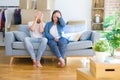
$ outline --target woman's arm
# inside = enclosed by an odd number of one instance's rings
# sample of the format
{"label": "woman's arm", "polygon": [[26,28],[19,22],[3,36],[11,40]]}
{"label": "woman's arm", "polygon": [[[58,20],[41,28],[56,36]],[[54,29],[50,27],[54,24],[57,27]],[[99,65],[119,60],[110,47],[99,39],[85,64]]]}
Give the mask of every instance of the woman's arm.
{"label": "woman's arm", "polygon": [[65,22],[61,16],[59,19],[60,26],[61,25],[63,27],[65,27]]}
{"label": "woman's arm", "polygon": [[56,15],[58,18],[59,24],[62,26],[60,27],[65,27],[65,22],[60,14],[61,13],[56,13]]}
{"label": "woman's arm", "polygon": [[50,29],[49,26],[50,28],[49,23],[47,23],[45,27],[44,33],[45,31],[45,37],[49,39],[54,39],[54,37],[49,33]]}

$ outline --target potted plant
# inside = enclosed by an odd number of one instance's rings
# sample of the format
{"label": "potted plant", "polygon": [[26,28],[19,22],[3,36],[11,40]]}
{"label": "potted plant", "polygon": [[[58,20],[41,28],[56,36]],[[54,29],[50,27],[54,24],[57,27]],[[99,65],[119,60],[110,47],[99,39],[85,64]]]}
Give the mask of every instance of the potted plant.
{"label": "potted plant", "polygon": [[115,13],[113,16],[108,16],[104,21],[104,28],[107,29],[105,28],[110,28],[110,30],[108,31],[104,31],[105,35],[106,40],[107,39],[110,46],[110,55],[113,56],[114,56],[114,52],[119,46],[120,48],[120,14],[116,12]]}
{"label": "potted plant", "polygon": [[95,43],[93,46],[93,48],[96,52],[96,57],[95,55],[96,61],[100,62],[104,62],[106,55],[106,54],[109,49],[109,44],[107,40],[99,40],[96,42]]}

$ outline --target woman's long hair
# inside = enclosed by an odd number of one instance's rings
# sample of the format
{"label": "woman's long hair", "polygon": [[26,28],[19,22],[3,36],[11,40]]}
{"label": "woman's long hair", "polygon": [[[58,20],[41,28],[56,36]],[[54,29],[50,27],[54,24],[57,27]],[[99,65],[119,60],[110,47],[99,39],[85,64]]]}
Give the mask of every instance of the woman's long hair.
{"label": "woman's long hair", "polygon": [[[60,14],[62,18],[62,15],[60,11],[58,10],[54,10],[52,14],[52,15],[51,19],[53,23],[53,15],[56,13],[60,13]],[[58,24],[60,24],[59,20],[58,19]]]}

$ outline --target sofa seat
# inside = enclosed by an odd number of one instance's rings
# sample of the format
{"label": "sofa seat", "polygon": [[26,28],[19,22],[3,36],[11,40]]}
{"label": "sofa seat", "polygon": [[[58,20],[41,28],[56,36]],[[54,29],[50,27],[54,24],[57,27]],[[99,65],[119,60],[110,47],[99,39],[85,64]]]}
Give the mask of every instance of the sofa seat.
{"label": "sofa seat", "polygon": [[[95,55],[94,50],[90,49],[82,49],[80,50],[67,50],[66,54],[64,55],[67,57],[89,57]],[[16,49],[18,50],[14,49],[12,54],[11,55],[9,54],[6,56],[10,56],[14,57],[19,56],[20,57],[29,56],[29,53],[24,49],[25,50]],[[54,54],[50,51],[46,50],[43,54],[44,58],[45,56],[48,57],[46,56],[50,57],[48,56],[54,56]],[[37,53],[37,50],[35,50],[35,53]]]}
{"label": "sofa seat", "polygon": [[[87,40],[89,41],[85,40],[87,41],[82,41],[70,42],[67,46],[67,50],[77,50],[91,48],[92,46],[92,41]],[[22,49],[26,49],[25,48],[24,42],[13,42],[13,46],[12,44],[13,49],[18,49],[18,50]],[[38,49],[39,45],[38,43],[33,43],[33,45],[34,49]],[[50,51],[49,50],[51,49],[47,46],[46,50]]]}

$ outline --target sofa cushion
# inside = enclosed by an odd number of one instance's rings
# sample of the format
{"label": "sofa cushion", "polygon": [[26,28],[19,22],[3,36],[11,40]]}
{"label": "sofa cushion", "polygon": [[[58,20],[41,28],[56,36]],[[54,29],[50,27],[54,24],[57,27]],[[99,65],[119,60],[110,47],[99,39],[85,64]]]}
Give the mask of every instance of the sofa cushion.
{"label": "sofa cushion", "polygon": [[70,41],[78,41],[80,39],[81,33],[79,32],[75,32],[77,33],[67,33],[62,36],[64,37]]}
{"label": "sofa cushion", "polygon": [[[17,49],[25,49],[25,45],[24,42],[16,42],[18,41],[12,43],[12,48]],[[40,43],[33,43],[33,45],[34,49],[38,49]],[[48,46],[46,49],[46,50],[50,50]]]}
{"label": "sofa cushion", "polygon": [[15,39],[16,37],[17,41],[24,41],[25,37],[27,37],[29,36],[25,33],[21,31],[14,31]]}
{"label": "sofa cushion", "polygon": [[18,31],[20,31],[24,32],[29,36],[30,36],[30,32],[29,27],[28,25],[24,25],[20,24],[22,25],[18,25]]}
{"label": "sofa cushion", "polygon": [[81,42],[83,40],[91,40],[91,37],[92,31],[86,31],[82,33],[80,38]]}
{"label": "sofa cushion", "polygon": [[[82,49],[91,48],[92,46],[92,41],[88,41],[90,40],[86,41],[88,40],[84,41],[80,41],[74,42],[70,42],[67,47],[67,50],[75,50]],[[24,42],[13,42],[13,45],[12,45],[14,49],[25,49]],[[33,45],[34,49],[38,49],[39,45],[39,43],[33,43]],[[50,50],[51,49],[47,46],[46,50]]]}
{"label": "sofa cushion", "polygon": [[87,49],[92,47],[92,41],[88,40],[84,41],[80,41],[74,42],[70,42],[67,47],[67,50],[74,50],[83,49]]}
{"label": "sofa cushion", "polygon": [[77,33],[73,34],[73,35],[69,37],[69,41],[78,41],[80,39],[81,33]]}

